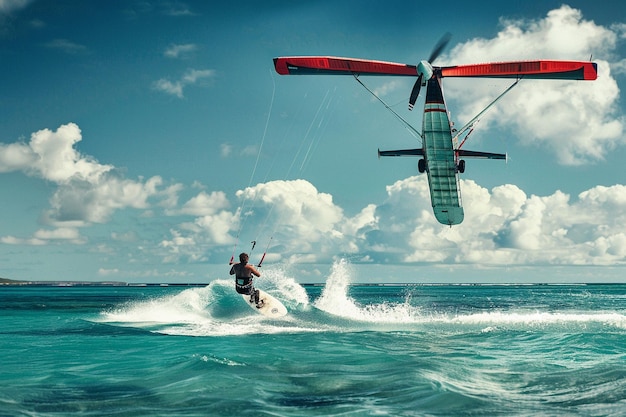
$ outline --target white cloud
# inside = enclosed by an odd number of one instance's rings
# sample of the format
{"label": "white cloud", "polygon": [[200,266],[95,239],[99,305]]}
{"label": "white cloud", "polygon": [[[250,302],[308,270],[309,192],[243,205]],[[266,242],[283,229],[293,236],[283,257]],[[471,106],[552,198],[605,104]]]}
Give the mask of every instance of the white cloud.
{"label": "white cloud", "polygon": [[76,240],[80,237],[77,228],[66,228],[61,228],[50,230],[41,229],[34,233],[34,237],[39,239],[46,240]]}
{"label": "white cloud", "polygon": [[[388,81],[374,89],[373,92],[377,97],[383,97],[402,88],[406,87],[405,83],[399,80],[392,80]],[[373,97],[372,100],[376,100]]]}
{"label": "white cloud", "polygon": [[161,248],[167,251],[164,260],[172,262],[205,260],[220,252],[220,247],[234,244],[239,231],[252,238],[273,239],[274,244],[270,250],[273,261],[302,263],[331,262],[337,255],[349,255],[352,259],[380,263],[414,263],[489,266],[567,265],[623,265],[626,261],[626,186],[594,187],[573,198],[559,191],[547,196],[529,196],[516,186],[508,184],[488,190],[469,180],[461,180],[465,210],[465,222],[452,228],[438,224],[432,213],[426,176],[422,175],[401,180],[387,187],[388,197],[382,204],[367,206],[354,217],[346,217],[341,208],[334,204],[330,195],[322,193],[306,180],[274,181],[248,188],[237,193],[245,213],[227,211],[225,197],[216,193],[202,193],[188,202],[189,214],[198,215],[194,221],[181,224],[171,230],[171,238],[161,242]]}
{"label": "white cloud", "polygon": [[0,237],[0,242],[5,244],[16,245],[39,246],[48,244],[52,242],[56,242],[61,243],[66,242],[74,244],[82,244],[86,243],[86,239],[80,235],[78,229],[71,227],[62,227],[54,229],[41,229],[35,232],[32,238],[19,238],[12,236],[8,236]]}
{"label": "white cloud", "polygon": [[94,183],[82,181],[73,181],[57,189],[50,200],[51,208],[46,214],[46,218],[52,223],[64,223],[70,221],[76,221],[102,223],[107,222],[114,211],[127,208],[145,209],[149,207],[148,198],[160,196],[158,188],[163,182],[160,177],[153,177],[144,182],[120,178],[113,176],[108,176],[101,181]]}
{"label": "white cloud", "polygon": [[159,247],[165,250],[165,254],[162,257],[163,262],[178,262],[182,260],[193,262],[207,261],[209,254],[208,249],[228,245],[235,244],[235,239],[230,235],[237,224],[237,216],[227,211],[221,211],[212,215],[205,215],[197,218],[192,222],[180,224],[178,229],[170,229],[171,238],[163,240],[159,243]]}
{"label": "white cloud", "polygon": [[21,9],[27,6],[33,0],[0,0],[0,14],[9,14],[13,12]]}
{"label": "white cloud", "polygon": [[48,243],[47,241],[35,238],[24,239],[13,236],[4,236],[0,237],[0,241],[4,244],[17,245],[40,246]]}
{"label": "white cloud", "polygon": [[19,171],[35,162],[37,157],[30,146],[20,143],[4,144],[0,142],[0,173]]}
{"label": "white cloud", "polygon": [[611,66],[612,71],[616,74],[622,75],[626,74],[626,59],[622,59],[622,60],[615,62],[612,63]]}
{"label": "white cloud", "polygon": [[68,54],[73,55],[87,52],[88,50],[86,46],[70,41],[66,39],[55,39],[46,43],[45,46],[52,49],[56,49]]}
{"label": "white cloud", "polygon": [[[507,20],[502,22],[503,27],[494,39],[474,39],[458,45],[438,61],[437,65],[460,64],[497,61],[541,59],[586,60],[593,54],[594,61],[598,63],[598,79],[594,81],[584,81],[524,80],[502,100],[505,105],[497,106],[486,115],[483,122],[494,123],[518,137],[523,143],[536,145],[550,149],[561,163],[573,165],[602,160],[606,153],[619,144],[624,144],[624,120],[618,110],[619,90],[608,62],[616,46],[618,36],[614,31],[583,19],[580,11],[565,5],[549,12],[545,18],[540,20]],[[505,89],[507,82],[467,79],[456,81],[444,81],[448,99],[458,101],[464,112],[457,117],[463,123],[469,120]]]}
{"label": "white cloud", "polygon": [[[504,266],[509,265],[618,265],[626,263],[625,240],[626,228],[626,187],[621,185],[610,187],[595,187],[580,194],[575,200],[560,191],[548,196],[528,196],[516,186],[506,185],[487,190],[468,180],[462,181],[466,218],[461,225],[450,228],[438,225],[424,202],[428,200],[427,180],[425,176],[406,178],[388,188],[389,198],[377,211],[379,228],[376,239],[368,242],[370,246],[386,248],[385,257],[393,253],[393,247],[398,248],[400,260],[410,262],[437,262]],[[411,254],[405,248],[415,248]]]}
{"label": "white cloud", "polygon": [[231,155],[233,150],[233,146],[227,143],[224,143],[220,145],[220,152],[221,156],[225,158],[230,156]]}
{"label": "white cloud", "polygon": [[98,271],[98,275],[103,276],[115,276],[119,274],[120,270],[116,268],[111,269],[101,268]]}
{"label": "white cloud", "polygon": [[211,216],[219,211],[228,207],[229,203],[224,192],[213,192],[209,194],[203,191],[196,196],[187,201],[180,210],[178,213],[195,216]]}
{"label": "white cloud", "polygon": [[263,205],[263,213],[272,210],[270,221],[274,222],[279,219],[278,227],[290,241],[299,242],[299,246],[306,245],[305,241],[310,240],[316,241],[323,235],[334,232],[337,224],[342,220],[342,210],[332,202],[332,196],[325,193],[320,193],[310,182],[303,180],[293,181],[274,181],[251,187],[237,193],[238,197],[245,200],[256,201],[258,205]]}
{"label": "white cloud", "polygon": [[197,45],[193,44],[172,44],[165,49],[164,55],[169,58],[183,58],[188,56],[192,53],[197,50]]}
{"label": "white cloud", "polygon": [[195,16],[196,14],[191,10],[187,4],[179,2],[166,2],[162,5],[163,9],[163,13],[166,15],[175,17],[186,16]]}
{"label": "white cloud", "polygon": [[[203,262],[223,255],[225,248],[238,241],[239,233],[274,241],[270,255],[275,262],[329,262],[338,255],[349,255],[364,262],[397,263],[461,264],[484,266],[542,265],[623,265],[626,261],[626,185],[593,187],[573,197],[559,191],[547,196],[528,195],[514,185],[502,185],[489,190],[470,180],[461,180],[466,219],[461,225],[451,228],[438,224],[432,213],[426,175],[407,178],[387,187],[387,199],[380,205],[369,204],[353,217],[347,217],[329,194],[321,192],[307,180],[266,182],[237,192],[240,207],[232,212],[226,193],[219,191],[208,192],[202,189],[178,208],[178,193],[183,189],[179,183],[165,187],[160,177],[136,180],[122,178],[111,165],[104,165],[76,151],[74,147],[82,139],[77,125],[67,124],[54,131],[45,129],[33,134],[29,143],[0,144],[0,172],[18,171],[49,181],[57,186],[50,199],[50,208],[44,213],[43,220],[53,228],[37,230],[31,237],[2,236],[0,242],[13,245],[43,245],[53,243],[88,243],[78,230],[93,223],[106,223],[117,210],[134,209],[153,213],[152,208],[159,204],[166,208],[163,214],[193,216],[193,221],[187,221],[171,228],[169,237],[152,246],[138,247],[138,251],[158,253],[164,262]],[[120,243],[131,244],[139,239],[136,231],[129,230],[112,233],[111,238]]]}
{"label": "white cloud", "polygon": [[216,71],[212,70],[202,70],[190,69],[185,72],[181,78],[175,81],[171,81],[167,79],[160,79],[153,84],[155,90],[174,95],[180,98],[184,98],[183,90],[188,86],[197,84],[200,80],[214,77]]}
{"label": "white cloud", "polygon": [[221,157],[225,158],[230,157],[234,155],[243,156],[256,156],[258,153],[258,149],[256,145],[250,145],[244,146],[240,148],[236,148],[232,144],[224,143],[220,145],[220,153]]}
{"label": "white cloud", "polygon": [[162,191],[158,192],[160,200],[158,204],[160,206],[167,209],[174,209],[178,204],[179,194],[184,188],[183,184],[177,183],[169,186]]}
{"label": "white cloud", "polygon": [[[218,193],[207,194],[202,192],[186,204],[186,213],[201,215],[192,223],[185,223],[171,231],[172,238],[162,242],[161,246],[169,251],[169,260],[173,261],[183,258],[197,259],[203,248],[235,243],[235,235],[242,226],[244,234],[261,233],[268,239],[270,234],[286,250],[279,255],[283,257],[294,254],[310,253],[314,259],[329,259],[344,243],[341,220],[343,220],[342,210],[332,202],[332,198],[329,194],[321,193],[310,183],[304,180],[294,181],[275,181],[259,184],[236,193],[242,205],[233,213],[223,210],[227,205],[224,194]],[[360,221],[352,221],[352,228],[358,227]],[[240,214],[242,208],[246,213]]]}
{"label": "white cloud", "polygon": [[73,123],[60,126],[55,133],[47,128],[32,134],[29,144],[24,143],[0,144],[0,172],[22,171],[30,175],[57,183],[62,183],[75,179],[83,180],[89,182],[96,182],[105,173],[114,168],[110,165],[103,165],[92,159],[82,155],[74,149],[74,145],[82,140],[81,132],[78,126]]}
{"label": "white cloud", "polygon": [[113,232],[111,234],[111,238],[116,241],[127,242],[134,242],[138,240],[137,232],[133,231],[129,231],[125,233],[121,233]]}
{"label": "white cloud", "polygon": [[164,92],[168,94],[174,95],[180,98],[183,98],[183,84],[181,81],[175,82],[165,79],[160,79],[154,83],[154,89]]}
{"label": "white cloud", "polygon": [[159,199],[163,205],[177,204],[177,194],[181,188],[179,184],[171,185],[162,190],[163,180],[157,176],[144,180],[134,180],[123,178],[117,173],[112,165],[102,164],[90,157],[79,153],[74,147],[82,138],[81,131],[75,123],[60,126],[56,131],[44,129],[32,134],[29,143],[18,142],[7,144],[0,143],[0,173],[20,171],[30,176],[49,181],[57,186],[50,199],[50,208],[43,213],[42,220],[58,229],[52,230],[39,230],[31,240],[9,237],[2,238],[4,243],[39,244],[55,240],[64,240],[76,243],[84,243],[85,239],[79,236],[77,228],[93,223],[103,223],[109,220],[115,211],[128,208],[137,209],[148,209],[150,205],[149,199]]}

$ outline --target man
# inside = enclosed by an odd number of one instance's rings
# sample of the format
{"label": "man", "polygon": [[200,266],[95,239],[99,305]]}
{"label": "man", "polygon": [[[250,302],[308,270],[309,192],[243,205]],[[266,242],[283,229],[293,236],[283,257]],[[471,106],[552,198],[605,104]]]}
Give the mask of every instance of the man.
{"label": "man", "polygon": [[235,275],[235,286],[237,293],[249,295],[251,296],[250,301],[255,303],[257,308],[261,308],[264,302],[259,300],[259,290],[254,289],[253,280],[253,275],[257,277],[261,276],[260,272],[252,265],[248,264],[249,256],[245,253],[241,253],[239,256],[240,263],[232,265],[230,272],[230,275]]}

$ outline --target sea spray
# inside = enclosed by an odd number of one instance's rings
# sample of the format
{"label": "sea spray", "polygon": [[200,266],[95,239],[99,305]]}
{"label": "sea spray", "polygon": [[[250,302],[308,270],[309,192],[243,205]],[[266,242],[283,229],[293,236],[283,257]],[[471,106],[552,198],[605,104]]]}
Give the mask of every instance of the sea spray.
{"label": "sea spray", "polygon": [[[290,316],[278,321],[273,321],[252,311],[235,291],[233,281],[219,279],[213,281],[206,287],[189,288],[177,293],[126,303],[101,313],[97,321],[123,326],[143,328],[157,333],[173,335],[208,336],[217,336],[320,331],[315,326],[306,325]],[[255,285],[273,295],[294,312],[300,310],[309,303],[307,292],[280,268],[267,268],[260,279],[255,280]]]}
{"label": "sea spray", "polygon": [[324,288],[320,296],[315,302],[315,307],[326,312],[339,316],[351,318],[356,318],[360,317],[360,310],[352,299],[348,295],[348,290],[350,282],[351,271],[348,263],[344,258],[333,263],[331,271]]}
{"label": "sea spray", "polygon": [[137,324],[144,323],[148,325],[155,323],[183,323],[194,322],[207,317],[205,306],[209,303],[212,296],[211,292],[206,288],[192,288],[173,295],[162,296],[142,301],[137,301],[124,304],[110,311],[106,311],[102,313],[103,318],[111,322],[131,322]]}
{"label": "sea spray", "polygon": [[407,295],[402,303],[394,303],[388,302],[359,305],[349,294],[350,286],[353,270],[350,263],[343,258],[333,263],[331,271],[321,295],[314,304],[317,308],[333,315],[354,320],[376,323],[404,323],[420,321],[419,308],[410,305],[411,295]]}
{"label": "sea spray", "polygon": [[304,287],[297,283],[294,277],[289,276],[286,268],[281,265],[273,265],[263,271],[260,278],[255,279],[255,286],[262,289],[277,298],[288,307],[307,306],[309,303],[309,298]]}

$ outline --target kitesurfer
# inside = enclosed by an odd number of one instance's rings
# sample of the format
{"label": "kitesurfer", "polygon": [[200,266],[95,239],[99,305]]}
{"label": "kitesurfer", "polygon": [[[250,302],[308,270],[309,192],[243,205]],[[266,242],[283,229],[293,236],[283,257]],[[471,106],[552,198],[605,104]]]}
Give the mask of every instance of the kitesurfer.
{"label": "kitesurfer", "polygon": [[253,283],[253,275],[260,278],[261,274],[253,265],[248,263],[249,257],[248,253],[241,253],[239,256],[240,263],[232,265],[230,272],[230,275],[235,275],[235,288],[237,293],[249,295],[251,296],[250,301],[255,303],[257,308],[261,308],[263,306],[263,302],[259,300],[259,290],[255,289]]}

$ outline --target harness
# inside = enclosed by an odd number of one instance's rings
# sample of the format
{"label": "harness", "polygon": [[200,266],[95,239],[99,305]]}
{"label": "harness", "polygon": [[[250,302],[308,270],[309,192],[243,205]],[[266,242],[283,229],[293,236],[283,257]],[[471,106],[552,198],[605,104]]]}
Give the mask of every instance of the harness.
{"label": "harness", "polygon": [[252,284],[252,278],[250,277],[237,277],[235,281],[237,287],[242,287],[240,288],[246,287],[250,287]]}

